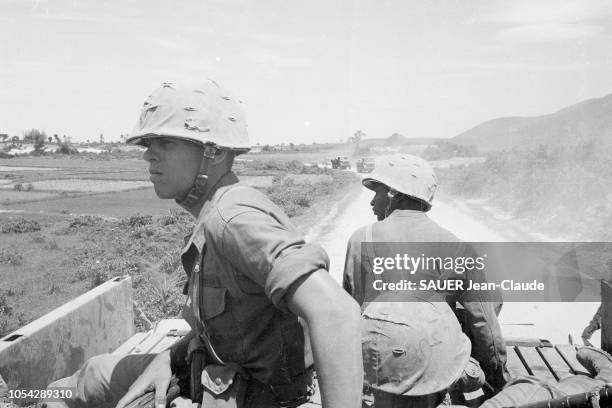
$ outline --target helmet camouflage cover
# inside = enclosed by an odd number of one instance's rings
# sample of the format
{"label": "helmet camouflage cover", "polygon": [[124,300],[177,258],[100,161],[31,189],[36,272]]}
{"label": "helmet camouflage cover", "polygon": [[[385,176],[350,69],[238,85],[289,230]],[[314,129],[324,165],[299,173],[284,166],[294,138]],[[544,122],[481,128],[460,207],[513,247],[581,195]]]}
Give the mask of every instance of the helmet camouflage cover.
{"label": "helmet camouflage cover", "polygon": [[234,150],[237,154],[246,152],[250,149],[249,144],[246,121],[240,101],[232,97],[214,81],[208,80],[195,86],[177,85],[167,82],[152,93],[144,103],[139,120],[133,130],[129,135],[126,142],[132,144],[142,144],[147,139],[158,137],[172,137],[229,150]]}
{"label": "helmet camouflage cover", "polygon": [[413,396],[423,396],[445,390],[460,377],[469,360],[472,344],[462,331],[458,321],[448,304],[444,302],[406,301],[402,302],[370,302],[363,312],[362,327],[362,346],[365,384],[374,389],[396,395]]}
{"label": "helmet camouflage cover", "polygon": [[376,158],[375,167],[372,173],[367,177],[362,180],[363,185],[368,188],[373,190],[377,184],[381,184],[385,185],[391,189],[406,195],[417,199],[427,205],[427,211],[431,206],[437,186],[437,178],[433,169],[425,160],[419,157],[407,154],[396,154],[398,155],[386,156]]}

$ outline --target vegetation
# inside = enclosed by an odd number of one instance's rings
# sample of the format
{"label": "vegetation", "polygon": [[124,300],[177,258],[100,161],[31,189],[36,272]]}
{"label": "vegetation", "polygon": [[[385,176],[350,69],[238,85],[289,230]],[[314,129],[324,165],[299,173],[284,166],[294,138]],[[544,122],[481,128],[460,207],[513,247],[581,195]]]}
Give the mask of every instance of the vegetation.
{"label": "vegetation", "polygon": [[322,180],[318,178],[311,181],[296,182],[294,178],[287,174],[275,177],[272,186],[267,189],[267,195],[273,202],[282,208],[289,217],[293,217],[302,214],[316,201],[323,197],[329,196],[332,192],[342,188],[351,183],[356,181],[356,176],[349,172],[333,170],[325,170],[318,174],[328,174],[331,178]]}
{"label": "vegetation", "polygon": [[16,218],[10,218],[6,220],[0,224],[0,231],[3,233],[25,233],[37,231],[41,229],[40,224],[36,221],[27,219],[22,217]]}
{"label": "vegetation", "polygon": [[17,250],[13,250],[4,248],[0,248],[0,265],[8,265],[15,266],[23,264],[23,257]]}
{"label": "vegetation", "polygon": [[55,138],[58,145],[58,149],[57,147],[56,152],[57,153],[68,155],[73,155],[78,154],[78,151],[70,145],[70,143],[64,136],[64,140],[61,140],[57,134],[54,134],[54,138]]}
{"label": "vegetation", "polygon": [[37,129],[32,129],[25,132],[22,140],[26,143],[32,143],[34,146],[34,154],[43,154],[44,150],[45,141],[47,140],[47,136],[45,132]]}
{"label": "vegetation", "polygon": [[473,157],[482,155],[475,146],[464,146],[445,141],[441,141],[430,145],[422,152],[422,157],[427,160],[444,160],[456,157]]}
{"label": "vegetation", "polygon": [[485,162],[461,168],[441,169],[438,172],[443,190],[459,197],[488,199],[490,203],[530,223],[536,230],[562,237],[578,240],[586,239],[607,241],[612,239],[612,233],[609,228],[612,221],[612,194],[609,187],[612,183],[612,169],[608,164],[611,147],[591,141],[574,146],[545,147],[541,146],[532,150],[508,150],[489,154]]}

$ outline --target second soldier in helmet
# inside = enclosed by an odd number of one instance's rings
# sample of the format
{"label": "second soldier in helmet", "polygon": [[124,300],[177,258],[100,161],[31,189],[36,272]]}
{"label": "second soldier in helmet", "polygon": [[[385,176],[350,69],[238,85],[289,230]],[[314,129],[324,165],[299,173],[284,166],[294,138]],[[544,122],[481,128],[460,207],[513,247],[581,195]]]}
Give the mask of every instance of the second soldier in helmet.
{"label": "second soldier in helmet", "polygon": [[[505,347],[496,314],[496,303],[487,301],[473,291],[458,292],[426,291],[416,294],[405,292],[400,294],[382,293],[374,288],[371,258],[380,257],[394,257],[398,247],[384,243],[419,243],[431,255],[467,256],[473,254],[472,248],[428,218],[437,184],[435,173],[425,160],[404,153],[377,159],[374,171],[363,180],[363,185],[373,191],[372,208],[379,222],[358,229],[349,239],[344,272],[344,287],[362,306],[362,346],[366,385],[373,389],[379,405],[390,406],[394,404],[431,405],[418,398],[441,398],[448,387],[461,375],[471,354],[481,365],[488,382],[496,392],[505,384]],[[452,311],[458,302],[465,309],[464,336]],[[416,270],[416,278],[433,279],[446,279],[443,271],[425,273]],[[465,279],[484,280],[483,276],[467,271]]]}

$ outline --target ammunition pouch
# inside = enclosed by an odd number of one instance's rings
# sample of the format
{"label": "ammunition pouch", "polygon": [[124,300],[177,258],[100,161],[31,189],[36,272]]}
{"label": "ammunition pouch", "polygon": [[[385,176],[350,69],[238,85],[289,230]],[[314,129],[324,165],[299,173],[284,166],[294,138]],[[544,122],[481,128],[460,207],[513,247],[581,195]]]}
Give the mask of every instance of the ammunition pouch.
{"label": "ammunition pouch", "polygon": [[202,402],[202,407],[217,408],[241,408],[253,405],[253,399],[258,400],[262,398],[274,405],[285,408],[294,408],[308,401],[314,392],[313,384],[314,370],[310,367],[287,383],[267,385],[252,378],[236,363],[228,362],[220,364],[210,357],[206,344],[199,336],[195,336],[189,343],[187,356],[189,377],[189,395],[192,401]]}
{"label": "ammunition pouch", "polygon": [[205,367],[201,374],[201,383],[204,389],[202,400],[202,407],[221,408],[241,408],[245,407],[245,399],[247,392],[248,381],[245,377],[229,367],[215,364],[212,364]]}
{"label": "ammunition pouch", "polygon": [[190,340],[188,347],[188,351],[187,358],[189,370],[189,396],[192,401],[201,401],[203,393],[203,387],[200,379],[205,366],[207,365],[208,359],[208,355],[206,349],[197,336]]}

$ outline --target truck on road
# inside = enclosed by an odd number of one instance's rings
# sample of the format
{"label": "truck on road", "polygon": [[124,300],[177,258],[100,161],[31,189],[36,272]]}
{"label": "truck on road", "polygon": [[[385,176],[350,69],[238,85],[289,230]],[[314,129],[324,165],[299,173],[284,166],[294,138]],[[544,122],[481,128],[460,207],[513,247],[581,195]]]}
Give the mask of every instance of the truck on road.
{"label": "truck on road", "polygon": [[356,169],[358,173],[370,173],[374,170],[375,166],[375,162],[374,158],[370,157],[364,157],[362,158],[356,162]]}
{"label": "truck on road", "polygon": [[350,169],[351,167],[348,157],[344,156],[339,156],[331,159],[332,168],[335,169]]}

